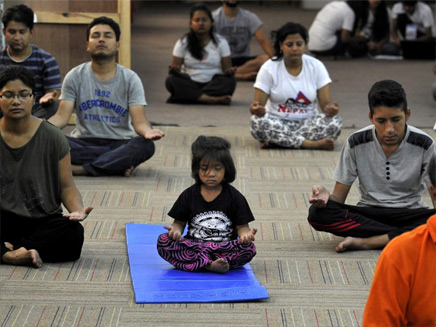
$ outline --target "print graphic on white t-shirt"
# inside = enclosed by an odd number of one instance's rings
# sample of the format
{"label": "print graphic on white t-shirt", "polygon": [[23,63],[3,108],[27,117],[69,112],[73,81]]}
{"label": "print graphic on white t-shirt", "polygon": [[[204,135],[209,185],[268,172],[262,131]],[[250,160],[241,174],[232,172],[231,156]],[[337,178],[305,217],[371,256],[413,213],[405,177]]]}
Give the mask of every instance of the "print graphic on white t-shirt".
{"label": "print graphic on white t-shirt", "polygon": [[300,91],[297,95],[296,99],[288,98],[284,104],[280,104],[277,111],[287,118],[298,120],[299,119],[303,119],[309,117],[313,114],[313,107],[311,101]]}
{"label": "print graphic on white t-shirt", "polygon": [[231,220],[221,211],[207,211],[209,212],[204,212],[197,215],[193,218],[190,224],[190,228],[189,235],[194,238],[199,240],[210,241],[214,241],[218,242],[231,240],[232,230],[233,232],[232,224]]}

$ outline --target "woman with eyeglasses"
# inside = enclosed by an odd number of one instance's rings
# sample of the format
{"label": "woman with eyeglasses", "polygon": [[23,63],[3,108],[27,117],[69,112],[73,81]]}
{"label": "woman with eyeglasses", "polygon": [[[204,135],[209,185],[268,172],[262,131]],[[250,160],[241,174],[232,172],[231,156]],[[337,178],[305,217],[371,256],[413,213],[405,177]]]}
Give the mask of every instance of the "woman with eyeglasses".
{"label": "woman with eyeglasses", "polygon": [[[31,112],[35,97],[35,84],[32,72],[21,66],[7,66],[0,71],[0,106],[3,116],[0,120],[0,231],[1,263],[15,265],[30,265],[40,269],[44,261],[51,262],[71,261],[80,258],[84,237],[84,229],[79,222],[85,219],[93,208],[84,208],[81,196],[73,181],[70,162],[69,145],[64,135],[58,128],[39,118],[32,116]],[[62,214],[62,203],[70,213]]]}

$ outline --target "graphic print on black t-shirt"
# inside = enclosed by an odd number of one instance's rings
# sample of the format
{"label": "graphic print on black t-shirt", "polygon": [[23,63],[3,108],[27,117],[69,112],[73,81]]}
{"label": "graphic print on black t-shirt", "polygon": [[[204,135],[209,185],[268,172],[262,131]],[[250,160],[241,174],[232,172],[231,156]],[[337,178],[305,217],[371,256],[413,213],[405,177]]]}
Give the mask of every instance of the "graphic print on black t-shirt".
{"label": "graphic print on black t-shirt", "polygon": [[233,228],[231,220],[221,211],[209,211],[198,214],[192,219],[190,223],[189,236],[195,239],[205,241],[210,241],[219,242],[232,240],[231,239]]}

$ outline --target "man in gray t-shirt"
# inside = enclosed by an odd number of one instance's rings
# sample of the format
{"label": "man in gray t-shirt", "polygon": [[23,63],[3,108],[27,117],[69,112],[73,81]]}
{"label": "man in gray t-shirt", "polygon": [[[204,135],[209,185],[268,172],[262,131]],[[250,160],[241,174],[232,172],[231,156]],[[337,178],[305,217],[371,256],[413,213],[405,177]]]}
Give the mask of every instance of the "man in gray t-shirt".
{"label": "man in gray t-shirt", "polygon": [[91,61],[80,65],[72,69],[65,77],[60,98],[61,102],[57,113],[48,120],[52,123],[61,128],[66,126],[73,112],[76,112],[76,126],[68,139],[71,149],[71,158],[73,174],[98,176],[107,175],[118,175],[131,176],[134,168],[151,157],[154,153],[154,145],[153,140],[157,140],[164,136],[163,132],[158,129],[153,129],[145,116],[145,107],[146,103],[143,86],[140,79],[136,73],[116,63],[116,55],[119,48],[120,29],[117,23],[108,17],[100,17],[93,20],[87,28],[87,49],[91,56]]}
{"label": "man in gray t-shirt", "polygon": [[[274,56],[274,51],[268,39],[262,29],[263,24],[256,14],[238,7],[239,1],[233,0],[223,0],[223,6],[217,9],[213,12],[214,26],[217,33],[225,37],[229,44],[231,49],[232,65],[237,67],[235,74],[235,78],[239,80],[254,80],[260,68],[265,61]],[[264,51],[264,54],[257,56],[251,56],[250,51],[250,42],[253,35]]]}
{"label": "man in gray t-shirt", "polygon": [[[317,230],[329,232],[346,238],[336,246],[336,252],[342,252],[348,249],[371,249],[383,247],[393,238],[426,222],[436,211],[427,207],[422,200],[423,192],[429,189],[434,208],[436,204],[436,192],[434,188],[436,181],[436,146],[433,138],[420,130],[406,123],[410,116],[405,93],[400,84],[389,79],[374,84],[368,95],[370,111],[369,118],[373,124],[352,134],[348,139],[342,150],[334,175],[336,183],[332,194],[323,187],[318,185],[313,186],[310,198],[309,223]],[[345,201],[352,184],[358,178],[361,198],[357,206],[346,205]]]}

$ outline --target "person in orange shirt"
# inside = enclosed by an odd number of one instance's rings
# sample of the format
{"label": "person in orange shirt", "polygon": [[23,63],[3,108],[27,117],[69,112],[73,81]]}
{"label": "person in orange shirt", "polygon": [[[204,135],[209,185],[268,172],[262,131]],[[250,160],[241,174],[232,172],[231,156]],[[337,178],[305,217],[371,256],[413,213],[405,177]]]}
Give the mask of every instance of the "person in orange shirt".
{"label": "person in orange shirt", "polygon": [[415,326],[424,327],[436,326],[436,214],[428,219],[427,223],[399,236],[391,241],[382,252],[377,264],[370,292],[363,315],[363,327],[378,327]]}

